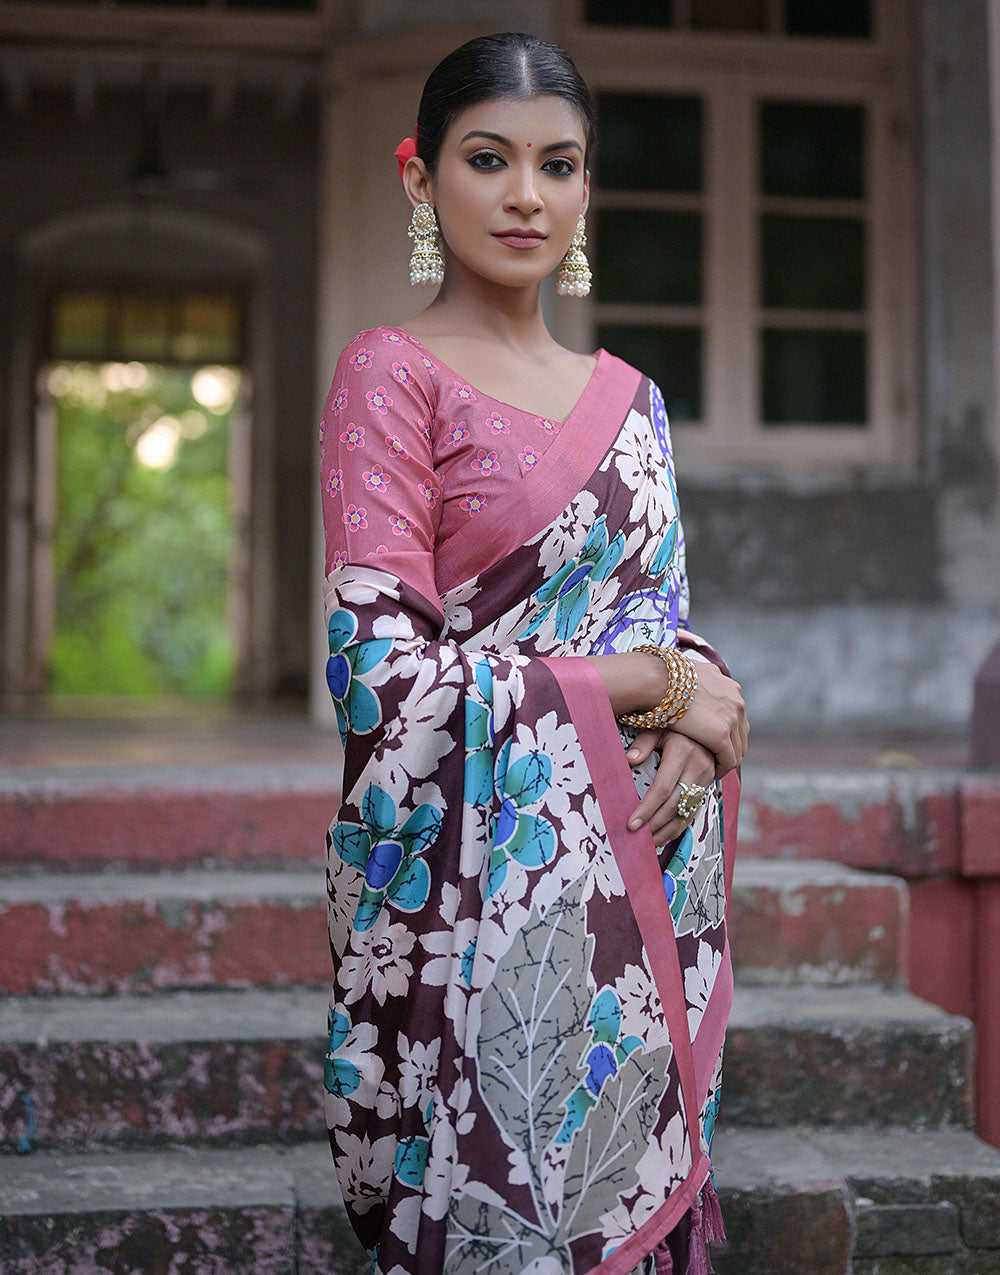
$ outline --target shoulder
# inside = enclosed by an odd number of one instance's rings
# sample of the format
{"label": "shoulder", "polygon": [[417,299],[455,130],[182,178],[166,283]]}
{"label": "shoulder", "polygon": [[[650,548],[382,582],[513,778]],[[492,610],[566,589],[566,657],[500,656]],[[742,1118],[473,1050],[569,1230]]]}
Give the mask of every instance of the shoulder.
{"label": "shoulder", "polygon": [[364,389],[370,401],[372,393],[392,393],[393,387],[407,395],[431,401],[433,397],[432,364],[422,346],[402,330],[388,324],[360,330],[340,351],[331,385],[330,397],[344,404]]}

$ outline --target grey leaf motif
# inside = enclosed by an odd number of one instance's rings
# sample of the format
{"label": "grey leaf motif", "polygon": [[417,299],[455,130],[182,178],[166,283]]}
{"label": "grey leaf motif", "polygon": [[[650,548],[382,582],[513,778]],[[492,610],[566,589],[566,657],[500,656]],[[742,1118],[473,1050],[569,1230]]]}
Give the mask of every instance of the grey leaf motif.
{"label": "grey leaf motif", "polygon": [[563,1208],[558,1237],[565,1242],[598,1228],[600,1217],[618,1206],[620,1193],[633,1190],[637,1186],[635,1164],[645,1151],[662,1103],[664,1081],[673,1051],[669,1043],[647,1053],[635,1051],[622,1063],[616,1075],[604,1083],[598,1101],[573,1139],[564,1182]]}
{"label": "grey leaf motif", "polygon": [[521,1216],[504,1205],[477,1198],[466,1189],[460,1196],[453,1197],[449,1209],[446,1245],[445,1269],[455,1275],[463,1271],[520,1272],[539,1259],[554,1257],[553,1270],[568,1270],[571,1266],[569,1254],[564,1252],[555,1254],[550,1239],[536,1227],[530,1227]]}
{"label": "grey leaf motif", "polygon": [[566,1115],[564,1100],[580,1082],[580,1059],[590,1040],[587,1018],[593,994],[590,981],[579,974],[590,969],[593,941],[585,930],[585,910],[580,902],[581,887],[554,901],[543,920],[535,909],[500,963],[494,981],[483,993],[479,1054],[479,1084],[482,1097],[512,1145],[525,1153],[531,1175],[531,1187],[539,1222],[549,1231],[555,1226],[545,1203],[539,1176],[542,1153],[558,1132]]}

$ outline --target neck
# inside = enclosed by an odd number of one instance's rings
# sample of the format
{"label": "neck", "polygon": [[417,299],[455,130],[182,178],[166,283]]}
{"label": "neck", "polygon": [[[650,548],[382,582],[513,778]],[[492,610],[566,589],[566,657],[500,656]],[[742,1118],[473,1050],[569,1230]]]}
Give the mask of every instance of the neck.
{"label": "neck", "polygon": [[445,270],[445,278],[434,301],[419,316],[433,325],[439,335],[460,335],[492,341],[517,352],[536,354],[539,349],[555,344],[542,315],[539,281],[520,288],[502,286],[464,269],[452,259]]}

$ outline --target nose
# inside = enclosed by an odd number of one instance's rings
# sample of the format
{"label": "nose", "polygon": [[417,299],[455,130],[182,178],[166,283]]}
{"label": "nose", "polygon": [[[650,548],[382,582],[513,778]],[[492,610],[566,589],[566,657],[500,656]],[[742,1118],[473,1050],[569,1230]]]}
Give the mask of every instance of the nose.
{"label": "nose", "polygon": [[528,215],[540,211],[542,207],[542,201],[537,188],[537,176],[533,163],[530,159],[525,162],[512,164],[509,169],[510,176],[504,205],[506,210],[515,211]]}

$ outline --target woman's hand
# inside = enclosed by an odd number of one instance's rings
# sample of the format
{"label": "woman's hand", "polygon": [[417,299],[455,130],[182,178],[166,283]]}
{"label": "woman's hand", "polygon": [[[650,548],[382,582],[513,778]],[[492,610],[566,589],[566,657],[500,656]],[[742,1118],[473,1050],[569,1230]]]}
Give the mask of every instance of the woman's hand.
{"label": "woman's hand", "polygon": [[680,795],[678,783],[698,784],[708,788],[716,778],[716,756],[701,744],[671,729],[664,730],[645,730],[640,732],[625,756],[631,765],[639,765],[649,757],[654,748],[661,748],[661,760],[651,786],[629,819],[629,829],[636,830],[644,824],[648,825],[655,845],[662,846],[680,836],[690,824],[677,814],[677,805]]}
{"label": "woman's hand", "polygon": [[684,715],[668,729],[702,745],[713,754],[716,762],[714,778],[719,779],[740,765],[747,750],[749,729],[741,685],[727,676],[714,663],[697,661],[698,682],[692,702]]}

